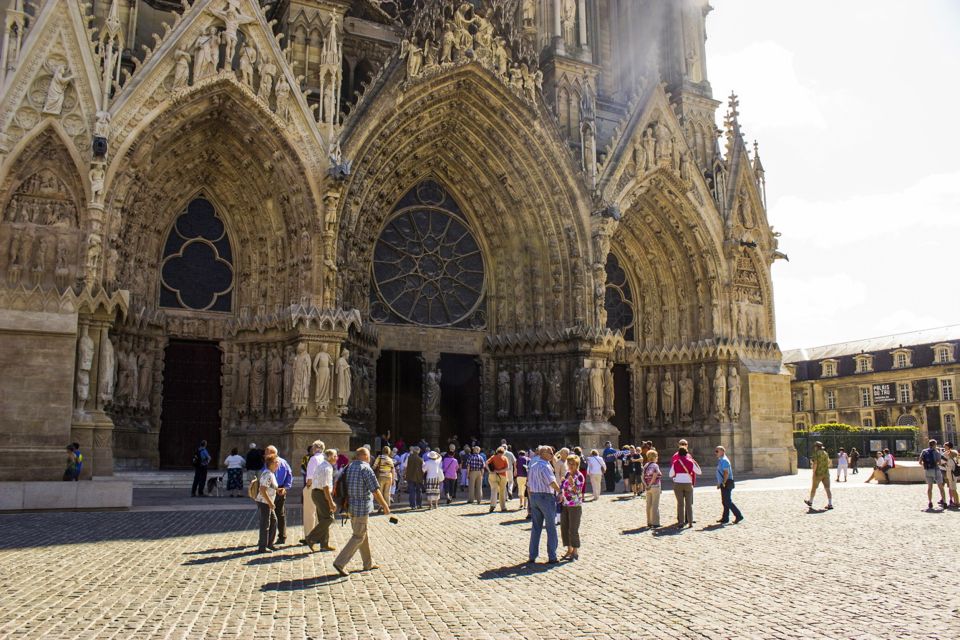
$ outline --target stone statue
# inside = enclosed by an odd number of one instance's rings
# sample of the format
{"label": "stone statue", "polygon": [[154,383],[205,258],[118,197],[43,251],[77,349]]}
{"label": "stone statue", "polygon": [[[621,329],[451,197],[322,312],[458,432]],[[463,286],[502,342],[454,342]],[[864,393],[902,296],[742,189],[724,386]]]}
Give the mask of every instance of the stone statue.
{"label": "stone statue", "polygon": [[651,424],[656,421],[657,411],[657,386],[656,375],[651,369],[647,374],[646,387],[646,398],[647,418]]}
{"label": "stone statue", "polygon": [[331,387],[331,357],[322,347],[313,360],[313,368],[315,376],[315,398],[319,411],[323,412],[327,410],[330,401]]}
{"label": "stone statue", "polygon": [[94,136],[100,138],[109,138],[110,132],[110,123],[112,116],[109,111],[101,110],[97,112],[94,127]]}
{"label": "stone statue", "polygon": [[428,372],[425,377],[424,394],[424,413],[429,416],[434,416],[439,415],[439,407],[441,396],[441,391],[440,384],[442,373],[439,367]]}
{"label": "stone statue", "polygon": [[273,347],[270,352],[268,363],[267,394],[267,408],[270,414],[275,416],[279,415],[282,404],[282,398],[281,398],[283,379],[283,361],[278,347]]}
{"label": "stone statue", "polygon": [[605,399],[604,384],[604,375],[605,369],[601,363],[597,362],[589,369],[591,415],[595,419],[602,419],[604,408]]}
{"label": "stone statue", "polygon": [[716,415],[719,420],[724,420],[726,409],[726,381],[722,364],[718,364],[715,371],[714,380],[714,406]]}
{"label": "stone statue", "polygon": [[70,82],[75,78],[67,69],[66,64],[53,64],[48,61],[45,65],[46,68],[52,75],[42,110],[43,114],[60,115],[62,111],[66,91]]}
{"label": "stone statue", "polygon": [[692,379],[683,371],[678,382],[680,398],[680,407],[681,421],[690,421],[693,408],[694,384]]}
{"label": "stone statue", "polygon": [[339,413],[342,415],[346,412],[352,389],[351,384],[351,371],[349,361],[350,350],[343,349],[339,358],[336,364],[336,400]]}
{"label": "stone statue", "polygon": [[105,405],[111,402],[114,396],[114,386],[116,361],[113,344],[109,339],[103,339],[100,346],[101,348],[98,387],[98,395],[101,403]]}
{"label": "stone statue", "polygon": [[456,37],[453,30],[453,25],[449,20],[444,24],[443,33],[441,39],[441,45],[440,64],[453,62],[453,52],[456,46]]}
{"label": "stone statue", "polygon": [[115,353],[117,372],[117,383],[115,391],[115,398],[118,403],[125,403],[129,400],[130,377],[126,355],[125,345],[126,343],[124,339],[118,337]]}
{"label": "stone statue", "polygon": [[111,246],[108,251],[104,279],[104,284],[109,287],[114,285],[116,283],[117,275],[117,267],[119,259],[119,253],[115,247]]}
{"label": "stone statue", "polygon": [[735,420],[739,418],[741,407],[741,383],[737,369],[734,365],[729,368],[729,375],[727,379],[728,392],[729,396],[729,407],[731,420]]}
{"label": "stone statue", "polygon": [[83,325],[81,335],[78,341],[77,376],[76,383],[76,408],[78,412],[83,412],[87,401],[89,397],[90,371],[92,369],[95,346],[93,341],[89,336],[88,325]]}
{"label": "stone statue", "polygon": [[126,366],[128,374],[127,382],[128,384],[127,402],[128,406],[134,408],[138,405],[139,384],[139,365],[134,338],[128,338],[126,354]]}
{"label": "stone statue", "polygon": [[530,398],[530,408],[532,416],[538,416],[542,415],[543,399],[543,375],[538,369],[534,369],[527,374],[527,384],[529,388]]}
{"label": "stone statue", "polygon": [[105,182],[105,172],[103,163],[93,163],[89,172],[89,177],[91,185],[91,194],[94,202],[99,202],[103,193]]}
{"label": "stone statue", "polygon": [[239,26],[254,22],[256,18],[242,14],[237,0],[226,0],[224,8],[220,10],[209,8],[210,12],[224,21],[224,27],[223,37],[225,44],[225,58],[228,65],[234,57],[237,45]]}
{"label": "stone statue", "polygon": [[34,255],[34,264],[32,269],[34,277],[34,286],[40,286],[42,282],[43,276],[46,270],[46,266],[49,256],[49,246],[52,240],[49,236],[44,235],[39,238],[37,249]]}
{"label": "stone statue", "polygon": [[518,363],[515,368],[515,372],[513,378],[513,389],[514,411],[514,416],[520,418],[524,416],[524,387],[525,377],[522,365]]}
{"label": "stone statue", "polygon": [[291,406],[296,410],[302,410],[306,408],[309,398],[309,390],[311,378],[311,359],[308,352],[308,348],[306,342],[300,342],[296,348],[296,356],[294,360],[291,402]]}
{"label": "stone statue", "polygon": [[289,110],[290,88],[288,83],[285,79],[281,79],[276,85],[275,92],[276,107],[275,112],[278,117],[285,121],[289,118]]}
{"label": "stone statue", "polygon": [[709,383],[706,371],[705,365],[701,364],[698,373],[698,380],[697,389],[699,402],[698,405],[700,415],[705,418],[709,415],[710,400]]}
{"label": "stone statue", "polygon": [[87,277],[95,278],[99,270],[100,264],[100,260],[102,253],[102,240],[98,234],[92,233],[88,236],[87,245],[87,250],[86,263]]}
{"label": "stone statue", "polygon": [[277,66],[267,60],[260,66],[260,82],[257,97],[269,104],[270,97],[272,92],[274,79],[277,73]]}
{"label": "stone statue", "polygon": [[615,401],[615,389],[614,366],[613,362],[608,362],[604,375],[605,401],[604,412],[606,419],[616,414]]}
{"label": "stone statue", "polygon": [[673,147],[672,138],[668,129],[662,122],[658,122],[654,125],[654,129],[656,148],[656,158],[659,163],[665,159],[672,163],[673,151]]}
{"label": "stone statue", "polygon": [[498,389],[498,417],[503,418],[508,417],[510,410],[510,399],[511,381],[509,372],[505,368],[501,368],[498,373],[497,381]]}
{"label": "stone statue", "polygon": [[194,45],[194,67],[193,78],[195,83],[216,74],[219,63],[219,56],[220,36],[217,27],[210,25],[197,39]]}
{"label": "stone statue", "polygon": [[190,65],[192,58],[191,54],[186,50],[181,48],[174,53],[175,63],[174,75],[171,86],[172,92],[188,86],[189,82]]}
{"label": "stone statue", "polygon": [[674,410],[675,388],[671,373],[668,370],[665,374],[664,380],[661,383],[661,407],[663,414],[665,424],[671,424]]}
{"label": "stone statue", "polygon": [[58,288],[62,290],[66,288],[69,283],[69,268],[67,260],[67,244],[65,239],[61,238],[58,242],[56,250],[55,272],[55,277]]}
{"label": "stone statue", "polygon": [[265,381],[266,377],[266,359],[263,351],[255,349],[252,361],[252,366],[250,380],[250,411],[252,415],[259,416],[263,414]]}
{"label": "stone statue", "polygon": [[401,58],[406,56],[406,76],[408,80],[418,77],[422,69],[424,53],[423,49],[416,44],[415,40],[409,39],[404,39],[401,43]]}
{"label": "stone statue", "polygon": [[456,45],[461,55],[472,47],[473,38],[469,29],[471,24],[473,24],[476,18],[475,13],[472,18],[468,18],[467,14],[472,11],[472,5],[466,2],[462,2],[454,16],[454,22],[456,41]]}
{"label": "stone statue", "polygon": [[256,48],[248,41],[240,48],[239,69],[241,82],[252,89],[254,77],[254,66],[258,59],[258,53]]}
{"label": "stone statue", "polygon": [[283,407],[289,407],[291,404],[293,383],[295,354],[293,348],[288,346],[284,351],[283,384],[283,396],[282,403]]}
{"label": "stone statue", "polygon": [[653,134],[653,127],[649,127],[644,131],[641,143],[644,153],[644,164],[642,170],[645,171],[651,169],[656,162],[656,141]]}
{"label": "stone statue", "polygon": [[589,415],[590,411],[590,370],[586,367],[581,367],[577,369],[575,376],[575,388],[577,408],[585,414]]}
{"label": "stone statue", "polygon": [[501,37],[496,37],[493,56],[494,67],[496,71],[502,78],[507,78],[509,71],[509,66],[510,58],[505,39]]}
{"label": "stone statue", "polygon": [[141,352],[138,357],[138,406],[145,409],[150,406],[153,377],[154,359],[153,355],[148,348],[145,352]]}
{"label": "stone statue", "polygon": [[534,26],[535,16],[535,0],[522,0],[521,13],[523,24],[526,27],[530,27]]}
{"label": "stone statue", "polygon": [[561,398],[563,378],[560,368],[556,363],[550,371],[547,383],[547,409],[549,416],[556,417],[560,415],[561,411]]}
{"label": "stone statue", "polygon": [[576,44],[575,32],[576,24],[576,0],[562,0],[561,22],[564,42],[571,47]]}
{"label": "stone statue", "polygon": [[474,49],[484,53],[489,52],[492,48],[494,40],[494,28],[491,22],[482,16],[475,15],[474,20],[476,27],[476,32],[473,37],[473,41]]}

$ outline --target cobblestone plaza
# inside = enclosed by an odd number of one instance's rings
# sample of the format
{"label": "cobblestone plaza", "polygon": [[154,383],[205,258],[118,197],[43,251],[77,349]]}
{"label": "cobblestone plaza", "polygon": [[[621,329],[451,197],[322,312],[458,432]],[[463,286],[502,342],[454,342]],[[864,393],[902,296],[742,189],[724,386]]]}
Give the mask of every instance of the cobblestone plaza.
{"label": "cobblestone plaza", "polygon": [[[860,638],[949,637],[948,622],[958,614],[959,585],[949,572],[960,528],[960,512],[924,513],[923,487],[863,485],[864,474],[835,489],[835,511],[808,511],[803,502],[808,475],[798,477],[743,481],[733,495],[747,518],[740,525],[719,527],[720,498],[711,486],[696,490],[694,529],[644,532],[643,502],[609,494],[585,507],[580,561],[524,568],[529,526],[520,512],[487,514],[487,506],[457,504],[432,512],[400,513],[397,526],[378,516],[371,523],[372,549],[379,571],[339,577],[332,568],[332,553],[308,553],[304,546],[286,546],[273,555],[256,555],[256,514],[248,500],[217,499],[172,501],[139,493],[132,512],[32,513],[0,516],[0,574],[6,577],[0,605],[0,638],[559,638]],[[300,539],[300,511],[289,512],[288,541]],[[674,498],[666,491],[661,504],[664,524],[673,522]],[[332,543],[340,548],[349,536],[349,527],[333,526]]]}

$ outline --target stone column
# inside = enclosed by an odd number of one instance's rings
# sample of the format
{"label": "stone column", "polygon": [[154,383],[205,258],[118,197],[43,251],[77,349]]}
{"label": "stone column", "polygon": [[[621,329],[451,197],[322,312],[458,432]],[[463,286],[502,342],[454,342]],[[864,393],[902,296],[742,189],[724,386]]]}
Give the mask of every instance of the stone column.
{"label": "stone column", "polygon": [[553,14],[553,34],[555,53],[558,55],[565,55],[565,48],[563,36],[561,16],[562,16],[562,0],[554,0]]}
{"label": "stone column", "polygon": [[[71,438],[80,444],[84,460],[81,476],[85,480],[95,476],[113,476],[113,422],[103,410],[113,396],[101,397],[101,379],[114,374],[104,351],[104,342],[109,340],[108,331],[113,319],[103,310],[93,314],[80,316],[78,320],[78,350],[76,374],[74,389],[75,409],[71,426]],[[84,351],[89,347],[82,345],[87,337],[94,344],[88,370]],[[80,402],[81,385],[86,385],[87,399]]]}
{"label": "stone column", "polygon": [[579,44],[583,53],[588,53],[590,49],[587,36],[587,23],[586,4],[585,0],[578,0],[579,37]]}
{"label": "stone column", "polygon": [[436,401],[437,405],[435,409],[428,407],[428,390],[427,377],[432,373],[442,375],[438,368],[440,357],[439,352],[423,352],[420,357],[422,365],[424,383],[422,387],[422,405],[423,413],[422,422],[423,428],[422,437],[434,448],[439,448],[440,428],[441,420],[439,404],[439,393]]}

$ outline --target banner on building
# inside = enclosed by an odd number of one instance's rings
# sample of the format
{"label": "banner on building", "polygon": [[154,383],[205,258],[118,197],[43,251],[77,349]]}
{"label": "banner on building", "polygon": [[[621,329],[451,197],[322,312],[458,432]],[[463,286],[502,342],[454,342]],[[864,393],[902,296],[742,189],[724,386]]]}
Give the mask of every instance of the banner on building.
{"label": "banner on building", "polygon": [[873,384],[873,401],[875,404],[890,403],[896,403],[895,385],[891,383]]}

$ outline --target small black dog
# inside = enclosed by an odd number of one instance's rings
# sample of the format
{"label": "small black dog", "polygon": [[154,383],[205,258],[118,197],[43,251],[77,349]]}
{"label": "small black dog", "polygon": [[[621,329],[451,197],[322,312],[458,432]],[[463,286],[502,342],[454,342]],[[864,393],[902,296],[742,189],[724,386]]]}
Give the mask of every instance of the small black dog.
{"label": "small black dog", "polygon": [[206,494],[208,495],[220,497],[223,489],[223,476],[216,476],[214,477],[208,478],[206,485]]}

